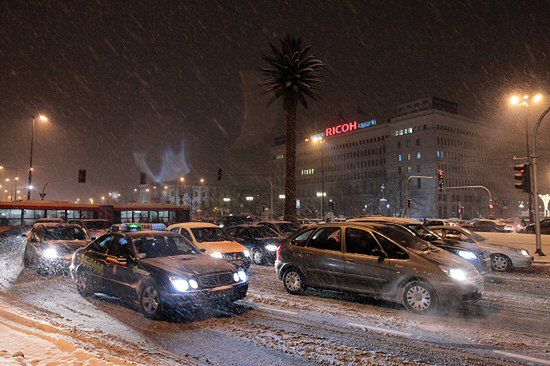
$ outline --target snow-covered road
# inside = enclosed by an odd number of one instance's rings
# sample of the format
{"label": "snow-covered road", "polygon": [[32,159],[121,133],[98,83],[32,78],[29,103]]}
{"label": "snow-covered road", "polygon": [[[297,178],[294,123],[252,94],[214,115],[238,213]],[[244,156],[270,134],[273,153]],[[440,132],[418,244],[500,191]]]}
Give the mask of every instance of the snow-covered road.
{"label": "snow-covered road", "polygon": [[206,309],[193,315],[167,321],[153,321],[146,319],[132,307],[110,298],[81,298],[70,279],[62,276],[42,277],[22,267],[22,239],[0,240],[0,298],[11,305],[24,309],[60,328],[97,340],[100,349],[111,343],[114,350],[125,349],[127,359],[134,361],[145,355],[160,364],[269,365],[370,364],[454,364],[485,365],[550,364],[550,266],[537,266],[533,270],[491,276],[487,282],[485,298],[477,305],[426,316],[414,315],[397,305],[378,300],[327,291],[310,290],[307,296],[293,296],[285,292],[271,267],[252,267],[249,296],[231,309]]}

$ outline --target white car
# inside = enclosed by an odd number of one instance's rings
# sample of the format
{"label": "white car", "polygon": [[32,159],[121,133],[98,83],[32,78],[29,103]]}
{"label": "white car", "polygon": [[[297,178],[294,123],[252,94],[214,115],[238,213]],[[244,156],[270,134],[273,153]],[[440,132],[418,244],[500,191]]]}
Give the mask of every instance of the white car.
{"label": "white car", "polygon": [[454,226],[430,226],[429,228],[441,236],[445,240],[455,240],[477,244],[477,245],[485,250],[491,259],[491,267],[493,271],[499,272],[512,270],[513,268],[526,267],[531,266],[533,259],[527,249],[518,249],[490,242],[484,237],[465,228]]}

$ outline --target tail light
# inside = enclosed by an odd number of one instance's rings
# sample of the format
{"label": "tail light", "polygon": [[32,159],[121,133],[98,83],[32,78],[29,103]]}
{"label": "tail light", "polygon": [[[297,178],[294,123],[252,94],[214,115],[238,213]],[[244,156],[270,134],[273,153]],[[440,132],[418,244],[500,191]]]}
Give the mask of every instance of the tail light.
{"label": "tail light", "polygon": [[278,250],[277,248],[276,260],[279,261],[281,260],[281,255],[282,245],[283,244],[279,245]]}

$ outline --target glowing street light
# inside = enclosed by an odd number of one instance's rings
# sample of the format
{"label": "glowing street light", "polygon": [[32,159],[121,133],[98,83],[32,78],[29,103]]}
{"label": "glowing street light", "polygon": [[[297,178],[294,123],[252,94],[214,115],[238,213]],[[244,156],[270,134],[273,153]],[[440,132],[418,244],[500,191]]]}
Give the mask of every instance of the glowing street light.
{"label": "glowing street light", "polygon": [[205,181],[205,179],[204,178],[200,178],[200,182],[202,185]]}
{"label": "glowing street light", "polygon": [[[39,115],[33,117],[32,122],[31,140],[30,153],[30,159],[28,175],[28,186],[32,186],[32,182],[33,162],[33,156],[34,136],[34,132],[36,121],[37,120],[40,122],[44,123],[48,122],[48,118],[44,115],[43,114],[39,114]],[[27,199],[30,200],[31,198],[31,189],[27,189]]]}
{"label": "glowing street light", "polygon": [[321,192],[317,192],[317,197],[319,197],[321,202],[320,207],[321,205],[321,218],[324,219],[324,203],[326,195],[325,188],[324,183],[325,185],[324,178],[324,145],[326,141],[322,136],[317,135],[310,137],[309,141],[313,144],[318,144],[322,146],[320,146],[321,154]]}

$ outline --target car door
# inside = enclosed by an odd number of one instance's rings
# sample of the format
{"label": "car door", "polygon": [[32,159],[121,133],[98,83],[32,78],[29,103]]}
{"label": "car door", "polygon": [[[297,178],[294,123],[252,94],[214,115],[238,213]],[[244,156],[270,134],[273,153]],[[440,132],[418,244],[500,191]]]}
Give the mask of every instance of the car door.
{"label": "car door", "polygon": [[344,280],[345,270],[342,248],[342,228],[335,226],[333,227],[326,227],[320,228],[310,237],[305,246],[300,252],[302,268],[305,271],[308,282],[315,286],[324,287],[331,287],[333,288],[340,287]]}
{"label": "car door", "polygon": [[110,244],[107,252],[106,263],[106,273],[108,278],[109,292],[114,295],[126,298],[130,297],[136,293],[134,286],[138,280],[138,276],[134,271],[135,257],[129,239],[123,235],[116,235],[114,239]]}
{"label": "car door", "polygon": [[87,248],[86,254],[83,258],[83,266],[87,269],[96,285],[102,292],[105,288],[105,286],[109,270],[106,264],[107,251],[116,234],[107,234],[92,242]]}
{"label": "car door", "polygon": [[388,261],[385,260],[383,252],[380,245],[371,232],[364,229],[346,227],[344,239],[345,247],[344,257],[346,278],[345,286],[356,291],[377,292],[384,292],[384,290],[391,279],[391,273]]}

